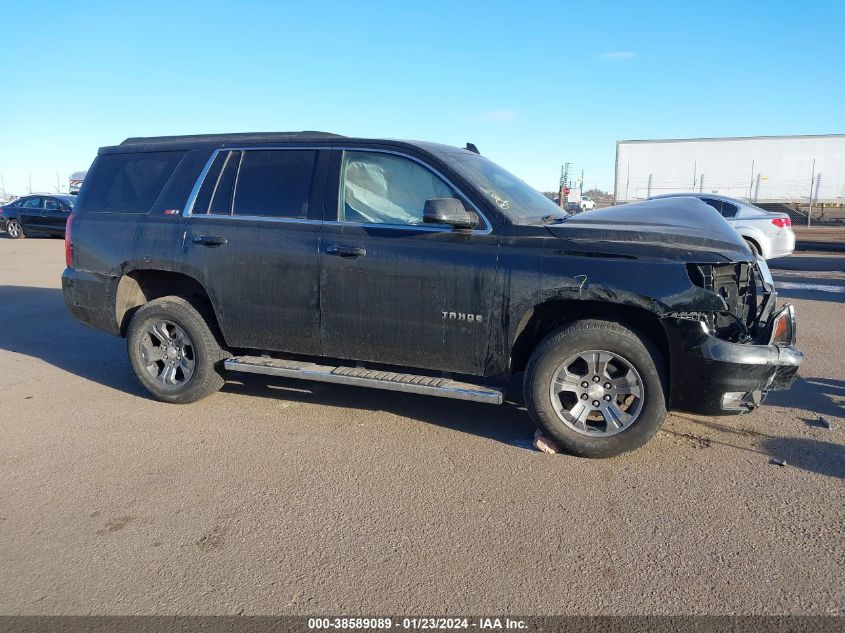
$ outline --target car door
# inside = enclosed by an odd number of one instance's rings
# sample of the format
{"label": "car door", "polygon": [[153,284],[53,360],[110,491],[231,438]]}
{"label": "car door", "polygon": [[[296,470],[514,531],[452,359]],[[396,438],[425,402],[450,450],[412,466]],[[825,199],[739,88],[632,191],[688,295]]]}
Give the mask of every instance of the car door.
{"label": "car door", "polygon": [[[332,194],[327,194],[326,208],[331,210],[323,227],[320,248],[321,335],[322,353],[330,357],[473,374],[481,372],[487,350],[499,240],[487,221],[454,186],[420,160],[393,152],[348,149],[339,153],[328,181]],[[473,230],[457,230],[447,227],[422,223],[425,200],[444,197],[457,198],[479,215],[480,226]]]}
{"label": "car door", "polygon": [[53,234],[60,235],[64,233],[66,223],[69,213],[69,209],[64,203],[57,199],[49,197],[44,197],[44,211],[42,215],[42,225],[44,230]]}
{"label": "car door", "polygon": [[312,149],[234,149],[216,151],[193,201],[189,203],[183,240],[183,263],[187,271],[204,285],[213,304],[220,327],[228,343],[234,347],[312,354],[319,354],[319,300],[318,243],[321,213],[319,193],[312,195],[312,181],[321,170],[320,151]]}
{"label": "car door", "polygon": [[25,231],[41,231],[43,223],[42,215],[44,210],[43,205],[43,199],[39,196],[32,196],[26,198],[21,201],[17,210],[20,221],[23,226]]}

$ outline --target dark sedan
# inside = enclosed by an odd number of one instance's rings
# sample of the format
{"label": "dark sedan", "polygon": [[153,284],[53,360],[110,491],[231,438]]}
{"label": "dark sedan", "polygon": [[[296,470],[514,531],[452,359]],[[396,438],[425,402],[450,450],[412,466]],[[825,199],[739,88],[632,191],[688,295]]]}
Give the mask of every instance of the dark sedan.
{"label": "dark sedan", "polygon": [[35,194],[23,197],[0,207],[0,227],[4,228],[10,238],[19,239],[32,234],[43,234],[59,236],[64,236],[67,219],[73,208],[75,197],[67,195],[57,195]]}

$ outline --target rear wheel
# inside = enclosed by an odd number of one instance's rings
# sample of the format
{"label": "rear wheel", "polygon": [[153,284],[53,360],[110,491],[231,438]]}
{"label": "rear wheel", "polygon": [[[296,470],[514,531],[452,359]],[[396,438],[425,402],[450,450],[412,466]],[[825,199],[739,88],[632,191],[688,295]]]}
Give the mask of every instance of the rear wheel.
{"label": "rear wheel", "polygon": [[25,233],[21,224],[18,219],[11,219],[7,221],[6,227],[6,231],[11,238],[16,239],[20,239],[25,237]]}
{"label": "rear wheel", "polygon": [[193,305],[180,297],[168,296],[151,301],[137,310],[129,324],[127,335],[127,350],[131,366],[138,380],[155,398],[167,402],[184,404],[199,400],[220,389],[224,383],[221,361],[225,356],[207,323]]}
{"label": "rear wheel", "polygon": [[525,400],[529,411],[540,428],[569,452],[586,457],[610,457],[641,447],[655,434],[665,420],[666,409],[660,356],[650,343],[619,323],[595,320],[586,320],[574,323],[555,332],[545,339],[532,354],[525,376]]}

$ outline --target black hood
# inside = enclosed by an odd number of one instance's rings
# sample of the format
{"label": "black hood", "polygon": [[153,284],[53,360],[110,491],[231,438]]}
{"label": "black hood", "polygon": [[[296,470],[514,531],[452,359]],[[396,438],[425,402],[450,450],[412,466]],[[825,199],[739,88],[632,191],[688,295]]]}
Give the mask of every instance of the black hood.
{"label": "black hood", "polygon": [[753,255],[745,242],[717,211],[702,201],[692,198],[669,198],[626,204],[582,213],[568,218],[563,223],[547,226],[555,236],[570,240],[597,243],[601,242],[643,247],[650,245],[664,249],[681,249],[687,251],[703,251],[720,254],[729,261],[748,261],[753,259]]}

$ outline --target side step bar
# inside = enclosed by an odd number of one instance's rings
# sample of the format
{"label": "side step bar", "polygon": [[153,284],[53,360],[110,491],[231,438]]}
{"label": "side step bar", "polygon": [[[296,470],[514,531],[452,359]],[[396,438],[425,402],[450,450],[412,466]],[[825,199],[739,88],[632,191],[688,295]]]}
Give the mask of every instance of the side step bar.
{"label": "side step bar", "polygon": [[321,365],[314,363],[276,359],[260,356],[240,356],[225,360],[224,366],[228,370],[233,371],[277,376],[374,388],[495,404],[500,404],[504,401],[502,390],[490,387],[455,381],[451,379],[351,367]]}

